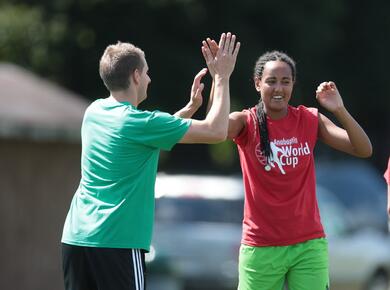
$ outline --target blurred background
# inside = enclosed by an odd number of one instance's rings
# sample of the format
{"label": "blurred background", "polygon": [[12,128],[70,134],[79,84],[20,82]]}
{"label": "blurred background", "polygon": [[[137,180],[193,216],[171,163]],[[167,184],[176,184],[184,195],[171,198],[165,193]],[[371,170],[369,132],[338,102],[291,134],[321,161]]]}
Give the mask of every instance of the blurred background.
{"label": "blurred background", "polygon": [[[157,109],[173,113],[185,105],[189,98],[191,84],[196,73],[205,66],[201,51],[201,41],[207,37],[219,39],[220,33],[230,31],[235,33],[242,44],[235,70],[231,79],[232,110],[239,110],[253,106],[258,98],[253,86],[252,76],[255,60],[266,51],[276,49],[284,51],[294,58],[297,64],[297,81],[291,101],[292,105],[318,106],[315,99],[315,90],[319,83],[330,80],[335,81],[344,100],[345,105],[366,131],[373,143],[374,153],[364,164],[357,175],[349,174],[351,184],[361,180],[365,185],[353,187],[363,189],[355,204],[344,202],[352,199],[343,195],[348,186],[334,186],[338,181],[328,182],[327,190],[334,192],[345,206],[356,209],[370,203],[370,208],[353,223],[351,232],[363,227],[385,232],[386,189],[382,175],[385,169],[390,151],[390,89],[389,82],[390,20],[388,16],[390,2],[386,0],[361,1],[341,0],[315,1],[211,0],[66,0],[34,1],[0,0],[0,230],[2,234],[0,241],[0,283],[3,289],[62,289],[60,254],[59,243],[64,219],[80,177],[80,126],[84,110],[92,100],[109,95],[98,75],[98,62],[106,46],[119,41],[134,43],[145,51],[152,81],[148,91],[149,97],[139,108],[151,110]],[[170,152],[161,152],[159,171],[170,174],[181,173],[236,176],[240,174],[238,154],[232,142],[228,141],[217,145],[178,145]],[[316,154],[324,169],[322,176],[329,176],[325,169],[342,168],[338,176],[360,166],[350,165],[351,159],[318,143]],[[204,99],[206,104],[211,78],[206,77]],[[194,117],[204,118],[205,104]],[[319,108],[321,112],[334,120],[330,114]]]}

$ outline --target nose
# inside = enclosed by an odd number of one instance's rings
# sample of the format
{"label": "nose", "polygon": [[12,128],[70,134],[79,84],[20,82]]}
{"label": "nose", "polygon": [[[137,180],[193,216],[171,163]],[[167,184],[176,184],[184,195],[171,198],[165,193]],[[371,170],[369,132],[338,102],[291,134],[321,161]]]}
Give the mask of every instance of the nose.
{"label": "nose", "polygon": [[283,91],[283,87],[281,83],[279,82],[277,82],[274,87],[274,91],[280,93],[278,92],[282,92]]}

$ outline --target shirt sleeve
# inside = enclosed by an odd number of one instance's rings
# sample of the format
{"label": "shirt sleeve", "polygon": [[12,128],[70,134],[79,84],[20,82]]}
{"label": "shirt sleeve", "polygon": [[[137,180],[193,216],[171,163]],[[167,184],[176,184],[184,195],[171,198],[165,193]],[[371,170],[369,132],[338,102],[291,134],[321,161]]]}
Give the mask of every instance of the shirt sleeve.
{"label": "shirt sleeve", "polygon": [[180,118],[164,112],[156,111],[151,112],[149,111],[143,111],[143,132],[137,136],[137,141],[145,145],[165,150],[171,150],[173,146],[181,140],[184,135],[188,130],[191,124],[191,119],[186,119]]}

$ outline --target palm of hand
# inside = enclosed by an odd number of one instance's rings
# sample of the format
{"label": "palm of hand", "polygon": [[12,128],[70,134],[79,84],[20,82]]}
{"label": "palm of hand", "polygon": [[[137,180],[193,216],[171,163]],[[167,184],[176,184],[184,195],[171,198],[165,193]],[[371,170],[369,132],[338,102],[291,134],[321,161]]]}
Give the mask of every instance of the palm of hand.
{"label": "palm of hand", "polygon": [[326,109],[331,112],[333,112],[337,110],[343,106],[343,103],[340,95],[334,83],[330,82],[326,83],[322,83],[318,88],[316,92],[316,97],[321,106],[322,106]]}
{"label": "palm of hand", "polygon": [[230,33],[222,34],[219,44],[207,37],[207,42],[205,41],[202,42],[203,45],[202,50],[210,73],[213,78],[217,73],[223,77],[229,77],[233,71],[237,55],[239,50],[240,44],[238,41],[236,44],[236,36]]}
{"label": "palm of hand", "polygon": [[[211,40],[210,38],[207,38],[207,44],[208,44],[212,55],[214,59],[215,60],[217,53],[219,49],[219,47],[215,40]],[[215,70],[211,69],[209,69],[211,76],[214,76],[215,74]]]}
{"label": "palm of hand", "polygon": [[190,99],[191,106],[198,108],[202,105],[203,101],[202,90],[203,92],[204,85],[205,84],[201,83],[202,78],[206,75],[208,69],[204,68],[202,70],[198,72],[194,79],[191,90]]}
{"label": "palm of hand", "polygon": [[195,90],[191,92],[191,100],[192,104],[196,107],[200,107],[202,105],[203,101],[203,97],[201,91],[200,93],[198,92],[197,94],[197,87]]}

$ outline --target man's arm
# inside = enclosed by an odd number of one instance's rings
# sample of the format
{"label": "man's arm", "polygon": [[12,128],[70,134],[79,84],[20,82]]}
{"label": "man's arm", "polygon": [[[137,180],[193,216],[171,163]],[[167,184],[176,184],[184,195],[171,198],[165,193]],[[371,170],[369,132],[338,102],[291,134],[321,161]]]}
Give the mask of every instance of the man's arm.
{"label": "man's arm", "polygon": [[[232,112],[229,116],[229,122],[227,139],[232,139],[238,136],[241,131],[245,127],[246,117],[245,113],[241,112]],[[218,44],[213,40],[209,38],[207,38],[203,43],[204,47],[205,46],[207,45],[210,49],[213,56],[215,56],[218,50]],[[210,109],[213,102],[214,88],[214,82],[212,82],[211,91],[210,89],[210,94],[207,106],[206,113],[208,113]],[[214,72],[210,71],[211,76],[213,76]]]}
{"label": "man's arm", "polygon": [[204,88],[204,84],[202,83],[201,82],[202,78],[206,75],[208,69],[204,68],[195,76],[192,86],[191,91],[190,100],[185,107],[181,109],[177,112],[174,115],[181,118],[191,118],[196,111],[200,108],[203,102],[202,92]]}
{"label": "man's arm", "polygon": [[240,46],[239,42],[236,43],[236,37],[230,33],[222,33],[218,50],[214,58],[208,46],[202,45],[202,51],[209,70],[215,72],[213,77],[214,87],[213,101],[209,111],[205,119],[200,121],[198,120],[192,120],[192,123],[188,131],[180,141],[180,143],[216,143],[224,141],[227,136],[230,107],[230,97],[229,82],[231,74],[233,71]]}

